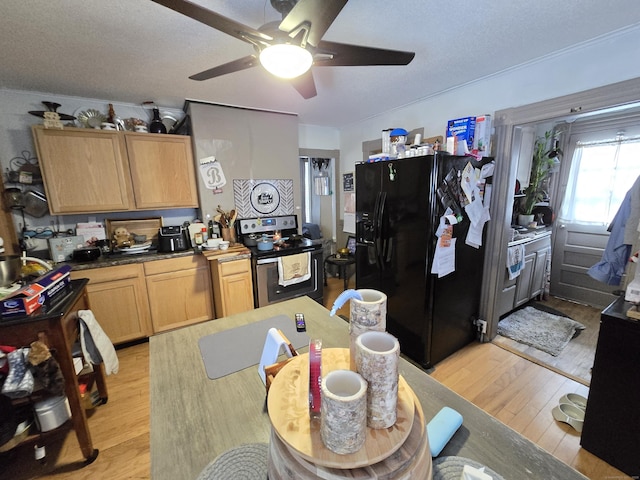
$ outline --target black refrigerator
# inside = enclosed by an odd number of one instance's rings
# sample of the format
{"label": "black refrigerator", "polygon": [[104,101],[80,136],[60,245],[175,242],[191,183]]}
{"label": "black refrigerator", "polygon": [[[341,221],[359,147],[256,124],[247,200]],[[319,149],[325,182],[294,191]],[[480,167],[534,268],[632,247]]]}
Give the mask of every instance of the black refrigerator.
{"label": "black refrigerator", "polygon": [[[475,339],[477,330],[473,322],[478,316],[483,267],[484,247],[476,248],[464,244],[470,224],[459,190],[460,174],[469,161],[476,169],[493,160],[439,154],[372,163],[356,164],[356,289],[370,288],[384,292],[387,296],[387,331],[399,339],[401,352],[425,368],[429,368]],[[462,220],[452,228],[455,239],[455,271],[441,278],[431,273],[437,238],[435,233],[447,204]]]}

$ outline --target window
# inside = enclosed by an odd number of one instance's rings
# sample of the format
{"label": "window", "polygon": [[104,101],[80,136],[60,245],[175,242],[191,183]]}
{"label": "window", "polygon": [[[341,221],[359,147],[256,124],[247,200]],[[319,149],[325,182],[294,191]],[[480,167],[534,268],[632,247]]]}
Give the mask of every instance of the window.
{"label": "window", "polygon": [[580,141],[576,143],[571,163],[571,168],[561,214],[561,220],[572,223],[608,225],[614,217],[626,194],[640,174],[640,137],[625,138],[622,134],[613,139],[607,139],[592,141]]}

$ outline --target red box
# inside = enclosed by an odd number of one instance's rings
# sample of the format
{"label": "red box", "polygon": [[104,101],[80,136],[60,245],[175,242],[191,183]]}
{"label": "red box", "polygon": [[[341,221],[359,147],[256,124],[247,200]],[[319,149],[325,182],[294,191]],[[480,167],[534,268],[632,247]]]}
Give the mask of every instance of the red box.
{"label": "red box", "polygon": [[4,316],[29,315],[42,306],[48,300],[53,298],[58,294],[63,291],[70,282],[70,276],[71,266],[67,265],[61,265],[39,277],[33,282],[21,288],[0,301],[0,314]]}

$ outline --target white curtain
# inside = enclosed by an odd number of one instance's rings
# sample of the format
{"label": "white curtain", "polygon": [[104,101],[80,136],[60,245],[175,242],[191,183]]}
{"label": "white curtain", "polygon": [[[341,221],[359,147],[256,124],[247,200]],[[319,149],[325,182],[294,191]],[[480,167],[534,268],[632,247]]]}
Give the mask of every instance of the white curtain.
{"label": "white curtain", "polygon": [[619,137],[612,140],[592,142],[577,142],[571,162],[571,168],[559,220],[569,223],[591,225],[608,225],[621,205],[625,195],[638,177],[640,170],[640,137],[626,138]]}

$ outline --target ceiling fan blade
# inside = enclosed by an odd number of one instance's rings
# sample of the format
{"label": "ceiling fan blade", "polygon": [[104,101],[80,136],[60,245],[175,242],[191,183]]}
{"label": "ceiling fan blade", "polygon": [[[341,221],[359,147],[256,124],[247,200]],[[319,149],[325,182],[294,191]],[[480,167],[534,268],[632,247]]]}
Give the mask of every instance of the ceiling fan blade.
{"label": "ceiling fan blade", "polygon": [[312,46],[317,46],[328,29],[347,2],[347,0],[299,0],[279,25],[279,29],[295,37],[298,32],[300,27],[306,25],[309,30],[309,34],[307,40]]}
{"label": "ceiling fan blade", "polygon": [[230,19],[198,5],[186,0],[152,0],[152,1],[175,11],[229,35],[244,41],[248,43],[255,44],[251,39],[252,37],[269,43],[273,38],[257,30]]}
{"label": "ceiling fan blade", "polygon": [[254,55],[250,55],[212,68],[193,75],[188,78],[199,81],[206,80],[227,74],[232,73],[253,67],[259,64],[258,58]]}
{"label": "ceiling fan blade", "polygon": [[380,65],[408,65],[413,59],[416,53],[412,52],[384,49],[352,45],[333,42],[321,41],[315,53],[313,66],[357,66]]}
{"label": "ceiling fan blade", "polygon": [[313,76],[311,69],[304,74],[298,77],[289,80],[289,83],[301,94],[303,98],[308,99],[316,96],[317,93]]}

